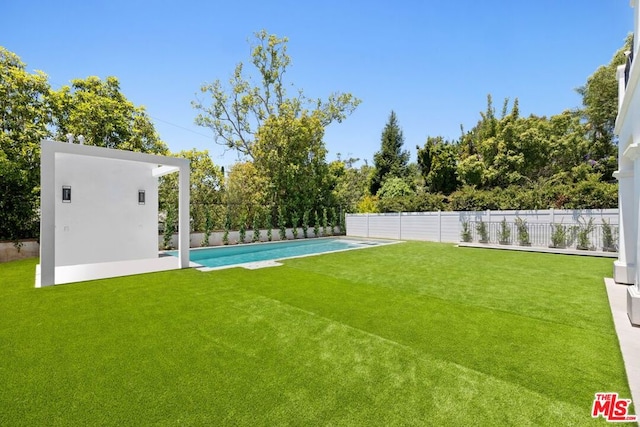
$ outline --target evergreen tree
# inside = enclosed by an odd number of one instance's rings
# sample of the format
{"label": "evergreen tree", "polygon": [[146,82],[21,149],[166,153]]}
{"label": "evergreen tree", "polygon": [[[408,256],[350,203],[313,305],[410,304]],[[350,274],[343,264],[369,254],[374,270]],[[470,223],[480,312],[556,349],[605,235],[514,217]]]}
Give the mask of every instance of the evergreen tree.
{"label": "evergreen tree", "polygon": [[409,152],[402,150],[404,139],[402,131],[398,124],[397,118],[395,112],[391,111],[388,121],[381,135],[381,149],[374,156],[374,166],[375,168],[370,185],[370,191],[372,195],[376,194],[382,186],[385,180],[392,177],[405,178],[407,174],[407,166],[409,159]]}

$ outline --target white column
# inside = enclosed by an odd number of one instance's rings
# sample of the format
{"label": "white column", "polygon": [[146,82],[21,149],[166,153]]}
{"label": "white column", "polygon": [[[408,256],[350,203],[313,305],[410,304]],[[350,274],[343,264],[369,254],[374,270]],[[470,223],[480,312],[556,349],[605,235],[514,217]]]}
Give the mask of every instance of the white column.
{"label": "white column", "polygon": [[[56,201],[55,174],[55,151],[51,141],[41,141],[41,172],[40,181],[41,185],[40,218],[40,282],[35,284],[38,287],[50,286],[55,284],[55,207]],[[61,197],[61,188],[58,197]]]}
{"label": "white column", "polygon": [[178,255],[180,268],[189,268],[190,232],[190,171],[189,160],[186,161],[186,166],[181,166],[179,172],[179,239],[178,243],[179,251]]}
{"label": "white column", "polygon": [[[638,6],[638,0],[631,0],[631,7],[635,8],[634,13],[634,32],[635,36],[640,35],[639,29],[640,30],[639,26],[640,22],[640,9]],[[639,44],[637,40],[634,40],[634,46],[632,46],[633,52],[634,52],[634,56],[637,56],[638,50],[638,46]]]}
{"label": "white column", "polygon": [[[631,152],[634,154],[634,165],[632,181],[632,189],[633,195],[631,199],[633,204],[632,221],[627,221],[627,225],[632,222],[633,232],[633,239],[628,242],[633,249],[634,255],[633,262],[631,259],[627,259],[627,263],[632,262],[637,266],[639,259],[640,253],[638,253],[637,248],[640,241],[640,229],[638,226],[638,214],[640,210],[640,159],[636,155],[640,154],[640,150],[637,149],[636,144],[632,147],[636,149]],[[634,268],[635,272],[633,282],[636,286],[640,286],[640,271]],[[628,253],[630,248],[627,247]]]}
{"label": "white column", "polygon": [[[634,171],[630,167],[625,170],[615,171],[614,176],[618,179],[619,185],[619,238],[618,259],[614,263],[614,279],[617,283],[628,284],[633,284],[635,280],[636,240],[637,232],[636,210],[637,204],[634,193]],[[630,163],[627,159],[625,163]]]}
{"label": "white column", "polygon": [[618,81],[618,111],[621,109],[624,98],[626,86],[625,77],[625,73],[626,65],[619,65],[616,70],[616,77]]}
{"label": "white column", "polygon": [[[632,143],[624,152],[624,158],[620,158],[621,168],[628,164],[627,159],[633,160],[633,176],[632,178],[633,194],[630,200],[633,205],[633,211],[630,220],[625,219],[625,226],[633,225],[635,234],[631,240],[626,242],[630,246],[635,246],[635,253],[634,264],[638,265],[640,254],[637,250],[637,246],[640,242],[640,227],[638,227],[638,214],[640,211],[640,146],[636,143]],[[638,270],[636,267],[633,282],[635,285],[628,288],[627,297],[627,312],[630,320],[633,325],[640,325],[640,279]],[[621,197],[628,197],[625,193]],[[627,246],[627,256],[629,252]],[[626,260],[628,265],[629,259]]]}

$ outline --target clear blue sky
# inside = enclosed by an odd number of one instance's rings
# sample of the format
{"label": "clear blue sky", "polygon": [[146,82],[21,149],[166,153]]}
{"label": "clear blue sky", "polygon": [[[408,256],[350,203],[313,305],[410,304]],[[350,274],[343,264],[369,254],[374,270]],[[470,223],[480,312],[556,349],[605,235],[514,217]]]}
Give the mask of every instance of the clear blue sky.
{"label": "clear blue sky", "polygon": [[632,10],[628,0],[530,0],[336,1],[313,2],[293,1],[163,1],[113,0],[106,2],[78,1],[0,1],[0,44],[22,57],[29,71],[39,69],[48,74],[55,89],[75,78],[118,76],[123,93],[137,105],[144,105],[155,122],[157,131],[172,151],[194,148],[208,149],[215,163],[228,166],[236,157],[213,142],[211,130],[193,125],[196,112],[190,104],[202,83],[228,79],[238,61],[249,62],[250,49],[247,40],[260,28],[290,39],[287,51],[293,60],[287,78],[310,97],[325,97],[332,91],[351,92],[363,101],[354,114],[341,124],[332,124],[325,132],[330,161],[339,153],[371,161],[380,144],[380,135],[391,110],[395,110],[405,137],[405,146],[415,159],[415,145],[423,145],[427,135],[458,139],[461,125],[470,130],[486,106],[486,94],[492,93],[496,109],[500,111],[504,97],[519,98],[521,114],[553,115],[580,105],[580,97],[574,92],[599,65],[607,64],[633,27]]}

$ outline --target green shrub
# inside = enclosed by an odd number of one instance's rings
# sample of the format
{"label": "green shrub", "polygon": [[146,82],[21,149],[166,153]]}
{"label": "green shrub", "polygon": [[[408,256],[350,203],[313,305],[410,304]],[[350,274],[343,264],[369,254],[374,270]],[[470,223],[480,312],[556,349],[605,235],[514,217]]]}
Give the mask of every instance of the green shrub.
{"label": "green shrub", "polygon": [[377,196],[365,195],[358,203],[356,209],[357,213],[376,213],[380,212],[379,205],[379,200]]}
{"label": "green shrub", "polygon": [[281,240],[286,240],[286,225],[285,218],[283,210],[281,206],[279,206],[278,209],[278,219],[279,235]]}
{"label": "green shrub", "polygon": [[461,238],[463,242],[471,242],[472,240],[472,236],[470,227],[469,222],[468,220],[463,220],[462,223],[462,227]]}
{"label": "green shrub", "polygon": [[571,203],[566,204],[568,209],[595,209],[616,208],[618,205],[618,187],[617,183],[608,183],[599,181],[596,176],[590,176],[588,180],[581,181],[572,186],[570,191]]}
{"label": "green shrub", "polygon": [[590,217],[588,221],[585,221],[581,216],[577,219],[579,223],[577,237],[577,249],[586,250],[590,249],[591,245],[590,241],[589,236],[594,229],[594,218]]}
{"label": "green shrub", "polygon": [[267,227],[267,239],[268,241],[272,241],[273,236],[272,235],[272,230],[273,226],[272,221],[272,217],[269,210],[265,212],[264,220],[263,224]]}
{"label": "green shrub", "polygon": [[484,190],[478,190],[470,186],[465,186],[449,195],[449,199],[451,210],[458,211],[481,211],[489,209],[494,210],[500,209],[500,203],[498,199],[498,196],[500,189],[494,191]]}
{"label": "green shrub", "polygon": [[421,191],[416,194],[411,211],[421,212],[440,211],[448,210],[449,206],[445,202],[445,197],[441,194],[437,194]]}
{"label": "green shrub", "polygon": [[261,215],[259,211],[254,212],[253,223],[253,236],[252,241],[255,242],[259,242],[261,237],[261,231],[260,233],[261,223]]}
{"label": "green shrub", "polygon": [[556,248],[562,248],[566,247],[567,243],[567,236],[568,238],[567,230],[563,224],[552,224],[551,247]]}
{"label": "green shrub", "polygon": [[322,220],[323,236],[327,236],[328,219],[327,215],[327,211],[326,207],[324,208],[323,209]]}
{"label": "green shrub", "polygon": [[174,207],[168,207],[163,234],[163,249],[172,249],[172,238],[175,231],[176,212]]}
{"label": "green shrub", "polygon": [[297,228],[299,220],[298,214],[295,212],[294,212],[291,219],[292,223],[292,229],[293,239],[297,239],[298,237],[298,228]]}
{"label": "green shrub", "polygon": [[499,239],[499,243],[504,244],[510,244],[511,230],[506,220],[503,216],[503,220],[501,222],[500,226]]}
{"label": "green shrub", "polygon": [[315,211],[314,216],[314,227],[313,229],[314,233],[314,237],[318,237],[320,232],[320,225],[319,216],[317,211]]}
{"label": "green shrub", "polygon": [[346,234],[346,219],[345,210],[341,208],[340,210],[339,219],[339,225],[338,223],[339,228],[339,232],[342,236]]}
{"label": "green shrub", "polygon": [[481,219],[476,225],[476,230],[480,237],[479,240],[480,243],[488,243],[489,240],[488,233],[487,225]]}
{"label": "green shrub", "polygon": [[332,207],[330,211],[329,226],[330,233],[332,236],[335,232],[335,229],[337,221],[337,215],[335,207]]}
{"label": "green shrub", "polygon": [[410,196],[398,196],[396,197],[388,197],[379,200],[377,205],[379,211],[384,213],[389,212],[402,212],[413,211],[413,198]]}
{"label": "green shrub", "polygon": [[529,235],[528,226],[525,219],[519,218],[521,217],[516,217],[515,223],[517,228],[519,245],[524,246],[530,246],[531,244]]}
{"label": "green shrub", "polygon": [[397,177],[391,177],[386,179],[378,191],[377,196],[382,200],[388,198],[392,198],[408,196],[414,195],[415,193],[407,183],[404,179]]}
{"label": "green shrub", "polygon": [[603,251],[615,252],[616,251],[611,225],[606,219],[602,219],[602,227]]}
{"label": "green shrub", "polygon": [[302,225],[303,237],[306,239],[308,237],[309,219],[309,212],[305,210],[303,214],[302,221]]}
{"label": "green shrub", "polygon": [[205,212],[205,226],[203,238],[202,243],[201,241],[201,246],[204,247],[209,245],[209,240],[213,226],[210,211],[207,209]]}
{"label": "green shrub", "polygon": [[224,228],[224,232],[222,237],[222,241],[223,245],[228,245],[229,243],[229,233],[231,226],[231,220],[229,212],[227,212],[225,218]]}
{"label": "green shrub", "polygon": [[245,214],[242,214],[240,219],[239,230],[239,243],[245,243],[246,231],[246,218]]}

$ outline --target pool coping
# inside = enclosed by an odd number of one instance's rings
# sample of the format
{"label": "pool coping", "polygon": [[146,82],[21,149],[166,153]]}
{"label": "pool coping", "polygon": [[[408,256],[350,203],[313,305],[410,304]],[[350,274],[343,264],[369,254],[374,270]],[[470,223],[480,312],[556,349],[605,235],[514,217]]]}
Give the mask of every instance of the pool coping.
{"label": "pool coping", "polygon": [[[324,236],[326,237],[312,238],[308,239],[313,241],[320,240],[327,240],[331,239],[346,240],[356,242],[378,242],[382,245],[369,246],[365,245],[358,247],[341,249],[318,253],[298,255],[279,258],[275,258],[270,260],[246,262],[215,267],[209,267],[201,265],[194,261],[191,262],[196,270],[203,272],[207,272],[221,270],[231,268],[244,268],[250,270],[279,266],[283,265],[280,261],[299,258],[356,250],[369,248],[388,244],[405,243],[405,241],[392,239],[350,237],[346,236]],[[196,248],[191,248],[191,250],[219,249],[231,247],[269,244],[288,243],[307,240],[307,239],[294,239],[292,240],[284,240],[268,242],[260,242],[232,245]]]}

